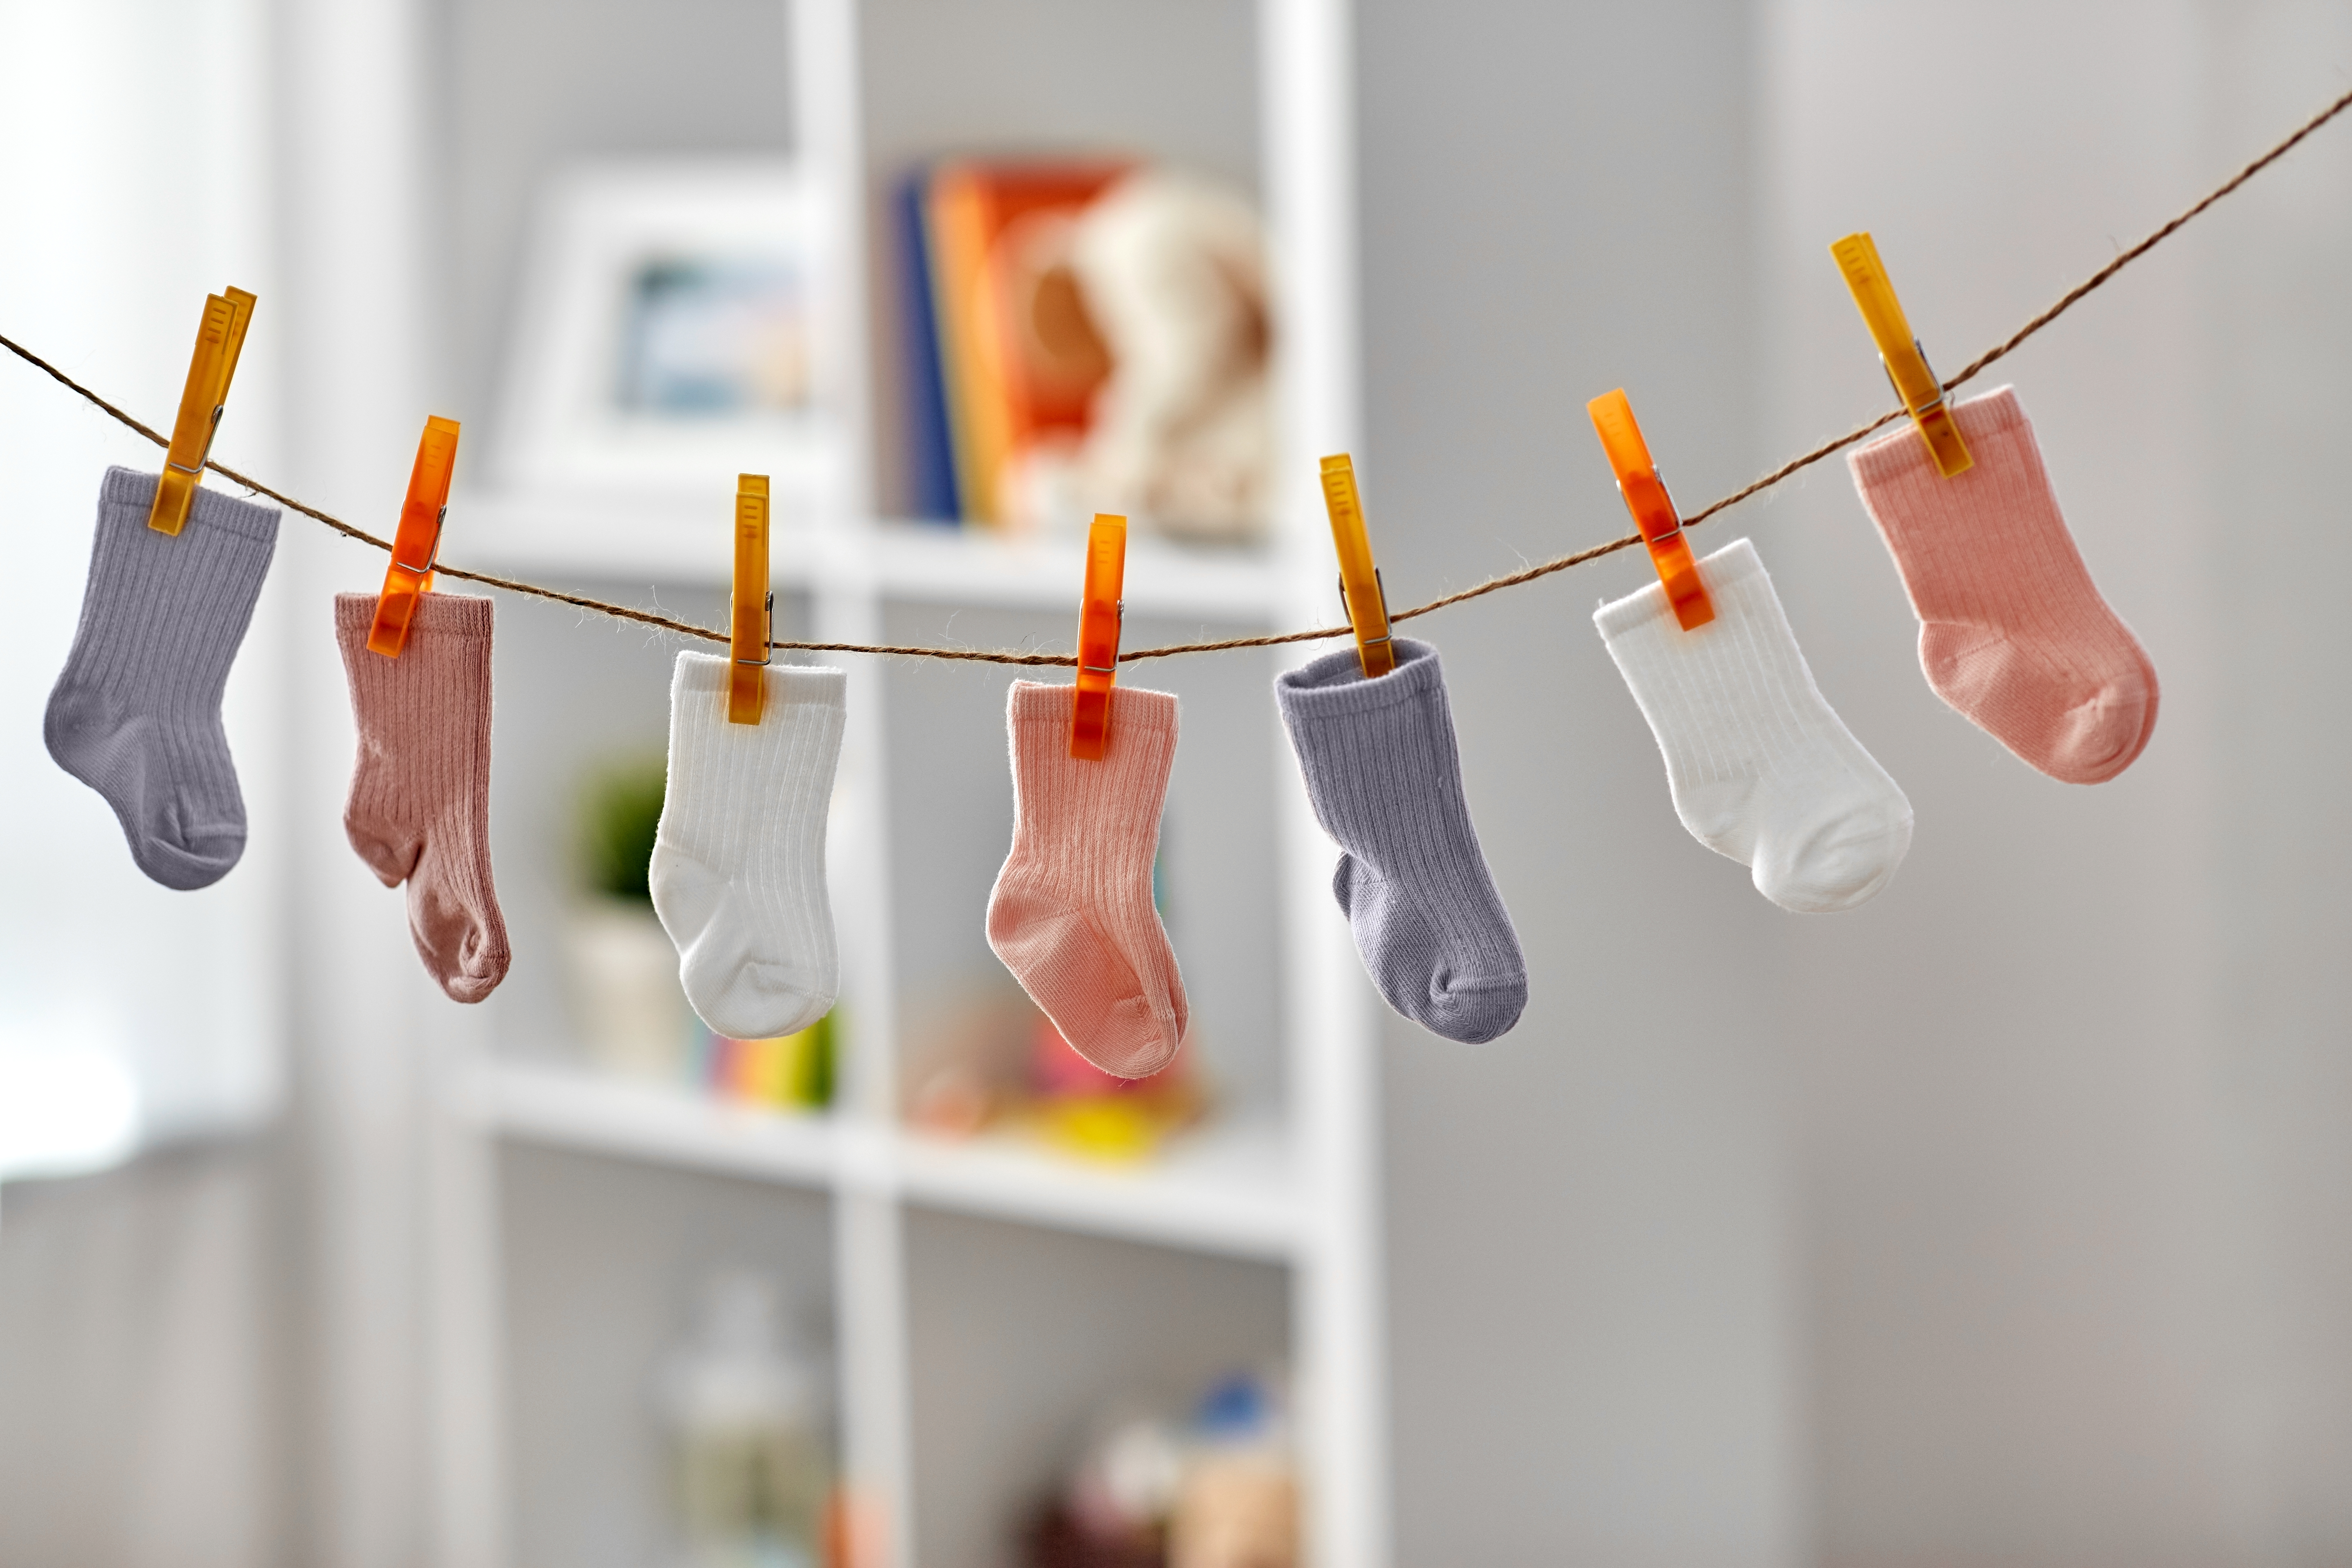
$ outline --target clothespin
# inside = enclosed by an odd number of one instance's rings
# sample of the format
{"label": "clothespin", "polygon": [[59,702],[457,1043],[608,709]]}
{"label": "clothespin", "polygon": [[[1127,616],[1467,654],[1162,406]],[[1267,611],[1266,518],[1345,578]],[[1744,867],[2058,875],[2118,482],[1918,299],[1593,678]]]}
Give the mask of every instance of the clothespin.
{"label": "clothespin", "polygon": [[1616,477],[1620,492],[1645,543],[1682,629],[1689,632],[1715,619],[1715,612],[1685,538],[1676,509],[1660,478],[1622,388],[1589,401],[1588,408]]}
{"label": "clothespin", "polygon": [[256,299],[252,293],[232,287],[223,295],[208,295],[181,404],[150,512],[149,527],[175,537],[184,526],[225,405]]}
{"label": "clothespin", "polygon": [[771,662],[773,596],[770,584],[770,480],[767,475],[740,474],[736,500],[734,574],[731,598],[731,663],[727,716],[730,723],[757,725],[762,717],[765,690],[764,671]]}
{"label": "clothespin", "polygon": [[451,483],[460,429],[458,421],[428,416],[412,470],[378,606],[367,645],[371,651],[396,658],[403,649],[419,597],[430,589]]}
{"label": "clothespin", "polygon": [[1077,668],[1069,755],[1081,760],[1101,760],[1106,752],[1123,615],[1123,575],[1128,521],[1124,516],[1097,513],[1089,531],[1077,647]]}
{"label": "clothespin", "polygon": [[1349,455],[1325,456],[1320,463],[1322,486],[1339,562],[1341,597],[1354,632],[1363,675],[1370,679],[1392,671],[1395,662],[1383,587],[1370,545]]}
{"label": "clothespin", "polygon": [[1880,353],[1882,364],[1928,448],[1941,476],[1954,477],[1972,467],[1972,458],[1951,415],[1943,386],[1931,369],[1907,320],[1868,232],[1856,232],[1833,243],[1831,249]]}

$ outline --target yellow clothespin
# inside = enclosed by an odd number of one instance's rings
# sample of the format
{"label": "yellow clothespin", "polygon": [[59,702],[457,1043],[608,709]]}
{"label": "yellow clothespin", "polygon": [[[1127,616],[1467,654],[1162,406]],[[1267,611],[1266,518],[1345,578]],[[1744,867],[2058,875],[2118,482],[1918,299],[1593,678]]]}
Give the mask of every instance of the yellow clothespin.
{"label": "yellow clothespin", "polygon": [[395,533],[390,562],[367,646],[372,652],[394,658],[402,652],[420,596],[430,590],[450,489],[460,430],[458,422],[438,416],[427,416]]}
{"label": "yellow clothespin", "polygon": [[757,725],[761,720],[765,692],[764,671],[771,662],[773,595],[770,588],[770,480],[767,475],[740,474],[736,505],[734,575],[731,600],[731,663],[727,716],[730,723]]}
{"label": "yellow clothespin", "polygon": [[1070,748],[1072,758],[1100,761],[1107,748],[1123,615],[1123,575],[1128,521],[1124,516],[1097,513],[1091,524],[1086,559]]}
{"label": "yellow clothespin", "polygon": [[1880,353],[1882,363],[1928,448],[1941,476],[1953,477],[1972,467],[1972,458],[1952,417],[1943,386],[1931,369],[1907,320],[1869,233],[1858,231],[1833,243],[1831,249]]}
{"label": "yellow clothespin", "polygon": [[1616,478],[1621,495],[1643,539],[1681,628],[1693,631],[1715,619],[1715,611],[1690,550],[1677,511],[1657,471],[1622,388],[1589,401],[1588,409]]}
{"label": "yellow clothespin", "polygon": [[208,295],[182,400],[150,512],[149,527],[175,537],[184,526],[226,399],[257,297],[233,286],[223,295]]}
{"label": "yellow clothespin", "polygon": [[1392,671],[1395,662],[1383,585],[1370,549],[1349,454],[1323,457],[1320,465],[1322,488],[1339,565],[1342,601],[1353,629],[1364,677],[1370,679]]}

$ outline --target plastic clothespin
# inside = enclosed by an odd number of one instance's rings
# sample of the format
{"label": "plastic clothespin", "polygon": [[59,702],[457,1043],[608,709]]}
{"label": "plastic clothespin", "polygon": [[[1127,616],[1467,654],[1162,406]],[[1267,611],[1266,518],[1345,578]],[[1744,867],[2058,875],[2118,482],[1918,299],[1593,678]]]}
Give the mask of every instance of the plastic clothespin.
{"label": "plastic clothespin", "polygon": [[1097,513],[1088,535],[1077,649],[1077,668],[1069,755],[1081,760],[1101,760],[1106,752],[1110,725],[1110,710],[1123,617],[1123,578],[1128,521],[1124,516]]}
{"label": "plastic clothespin", "polygon": [[1683,531],[1680,518],[1658,473],[1622,388],[1590,401],[1587,407],[1616,477],[1620,492],[1643,537],[1681,627],[1689,632],[1715,619],[1715,612]]}
{"label": "plastic clothespin", "polygon": [[390,658],[402,653],[419,597],[430,590],[450,489],[460,430],[458,422],[437,416],[427,416],[394,541],[391,559],[367,645],[369,650]]}
{"label": "plastic clothespin", "polygon": [[730,622],[731,653],[727,716],[730,723],[756,725],[761,721],[765,690],[764,671],[771,662],[773,598],[770,584],[770,476],[740,474],[735,507],[735,550]]}
{"label": "plastic clothespin", "polygon": [[1352,627],[1364,676],[1370,679],[1392,671],[1395,662],[1383,586],[1370,545],[1349,455],[1324,456],[1320,464],[1322,488],[1339,565],[1340,593]]}
{"label": "plastic clothespin", "polygon": [[1972,467],[1972,459],[1950,412],[1943,386],[1932,370],[1910,326],[1869,233],[1858,231],[1833,243],[1830,247],[1880,353],[1882,364],[1928,448],[1941,476],[1953,477]]}
{"label": "plastic clothespin", "polygon": [[175,537],[184,525],[234,375],[257,296],[232,287],[224,294],[208,296],[181,403],[150,512],[149,527]]}

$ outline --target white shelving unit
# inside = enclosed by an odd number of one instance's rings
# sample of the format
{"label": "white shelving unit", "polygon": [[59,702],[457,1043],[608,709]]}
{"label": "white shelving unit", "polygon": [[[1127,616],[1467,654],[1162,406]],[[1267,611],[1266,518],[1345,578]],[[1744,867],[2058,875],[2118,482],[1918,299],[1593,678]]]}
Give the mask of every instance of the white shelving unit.
{"label": "white shelving unit", "polygon": [[778,1114],[719,1101],[698,1092],[542,1067],[488,1064],[480,1070],[469,1107],[480,1124],[511,1139],[841,1193],[879,1194],[938,1208],[1018,1223],[1288,1264],[1301,1258],[1312,1231],[1292,1166],[1290,1142],[1280,1125],[1246,1118],[1225,1120],[1178,1142],[1166,1155],[1131,1166],[1079,1163],[1011,1136],[950,1142],[846,1117]]}
{"label": "white shelving unit", "polygon": [[[1276,1266],[1286,1271],[1297,1420],[1307,1477],[1309,1552],[1318,1568],[1382,1568],[1387,1535],[1377,1194],[1374,1004],[1328,889],[1333,852],[1309,816],[1286,748],[1274,742],[1270,773],[1234,786],[1274,796],[1278,1001],[1263,1041],[1279,1092],[1214,1121],[1135,1168],[1089,1166],[1003,1139],[950,1143],[904,1131],[897,1116],[900,1052],[888,779],[929,759],[888,754],[890,679],[874,661],[853,658],[840,797],[865,805],[836,816],[835,903],[845,962],[843,1082],[830,1114],[794,1118],[722,1105],[685,1091],[516,1059],[486,1036],[452,1054],[446,1084],[454,1133],[482,1147],[546,1149],[798,1189],[831,1205],[833,1308],[845,1473],[881,1519],[878,1568],[965,1562],[962,1544],[924,1541],[916,1503],[924,1488],[910,1333],[909,1213],[941,1213]],[[1356,427],[1349,29],[1346,0],[1259,0],[1255,42],[1263,195],[1280,293],[1280,516],[1271,548],[1247,556],[1135,540],[1125,577],[1129,624],[1149,617],[1265,628],[1329,621],[1334,571],[1316,481],[1318,455],[1352,447]],[[827,395],[853,416],[848,488],[804,525],[780,530],[773,553],[778,591],[801,595],[816,640],[877,643],[900,605],[1031,613],[1066,644],[1074,627],[1080,546],[874,521],[862,300],[871,178],[863,158],[859,0],[792,0],[789,8],[797,148],[835,191],[841,380]],[[543,577],[719,584],[729,562],[729,511],[462,492],[450,510],[453,560]],[[471,1522],[478,1539],[450,1555],[488,1564],[506,1555],[504,1479],[496,1466],[444,1474],[444,1519]],[[479,1347],[504,1333],[492,1220],[448,1225],[478,1255],[447,1260],[452,1277],[476,1279],[457,1338]],[[478,1155],[456,1166],[478,1173],[466,1201],[494,1215],[499,1159]]]}

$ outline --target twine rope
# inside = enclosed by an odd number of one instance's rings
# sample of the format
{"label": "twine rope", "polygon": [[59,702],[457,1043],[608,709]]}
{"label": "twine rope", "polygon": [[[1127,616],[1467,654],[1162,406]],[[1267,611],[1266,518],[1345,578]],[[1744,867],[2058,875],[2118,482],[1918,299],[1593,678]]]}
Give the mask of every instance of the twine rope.
{"label": "twine rope", "polygon": [[[2207,194],[2081,281],[1999,344],[1979,355],[1943,384],[1948,392],[1974,379],[2148,252],[2272,164],[2352,105],[2349,90]],[[436,574],[523,596],[534,597],[694,639],[727,645],[729,632],[523,581],[439,564]],[[860,654],[1032,667],[1073,667],[1075,655],[893,645],[778,640],[768,645],[779,650]],[[1405,621],[1526,584],[1642,543],[1638,531],[1578,551],[1391,614],[1391,622]],[[1906,416],[1899,406],[1784,463],[1683,520],[1684,529],[1695,528]],[[1351,627],[1339,626],[1122,650],[1121,662],[1325,640],[1351,636]],[[237,486],[268,498],[348,538],[389,552],[392,543],[216,461],[207,460],[205,467]],[[0,345],[158,447],[169,447],[167,438],[12,339],[0,334]]]}

